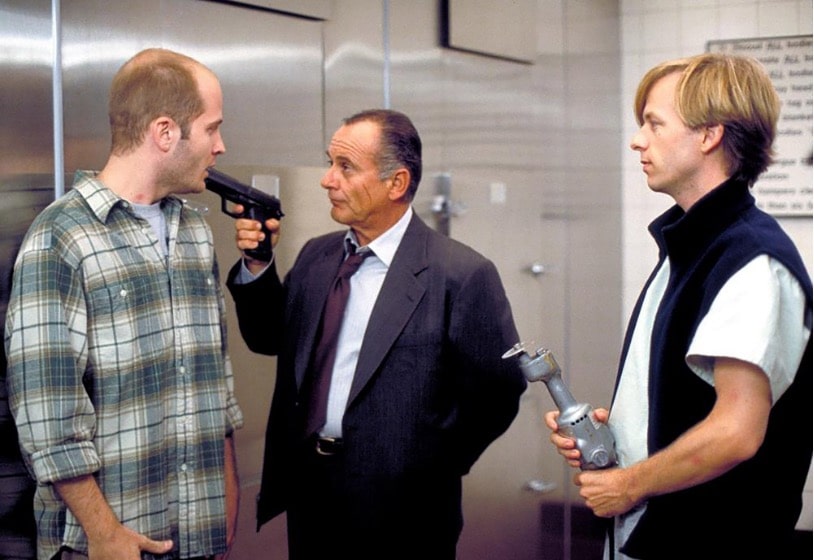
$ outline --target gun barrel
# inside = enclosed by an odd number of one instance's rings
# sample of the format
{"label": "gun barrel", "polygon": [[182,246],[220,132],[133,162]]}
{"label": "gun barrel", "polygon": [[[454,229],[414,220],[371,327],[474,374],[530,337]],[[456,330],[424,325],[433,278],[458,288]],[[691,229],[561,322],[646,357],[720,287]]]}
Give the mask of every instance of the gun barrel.
{"label": "gun barrel", "polygon": [[283,217],[280,208],[280,201],[275,197],[264,192],[242,183],[234,178],[211,167],[207,169],[208,173],[205,183],[207,189],[233,202],[245,205],[250,204],[263,206],[275,212],[274,218]]}

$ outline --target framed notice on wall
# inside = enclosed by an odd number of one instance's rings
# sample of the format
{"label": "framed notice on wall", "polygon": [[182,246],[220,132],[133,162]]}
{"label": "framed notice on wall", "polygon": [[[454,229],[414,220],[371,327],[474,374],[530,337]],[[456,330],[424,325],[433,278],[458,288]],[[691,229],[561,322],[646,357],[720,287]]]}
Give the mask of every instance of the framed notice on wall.
{"label": "framed notice on wall", "polygon": [[752,56],[764,64],[770,75],[782,102],[775,143],[775,161],[754,185],[753,190],[758,206],[769,213],[778,216],[812,216],[813,199],[812,194],[812,91],[812,35],[713,41],[708,42],[707,48],[708,52],[721,52]]}

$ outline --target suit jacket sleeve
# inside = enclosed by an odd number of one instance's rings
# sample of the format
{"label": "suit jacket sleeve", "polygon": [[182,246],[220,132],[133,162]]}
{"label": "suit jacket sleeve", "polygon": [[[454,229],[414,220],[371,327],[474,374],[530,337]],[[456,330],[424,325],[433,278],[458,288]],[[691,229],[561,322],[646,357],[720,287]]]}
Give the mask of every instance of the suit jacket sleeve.
{"label": "suit jacket sleeve", "polygon": [[507,429],[517,414],[520,396],[526,387],[526,382],[516,360],[503,360],[502,355],[519,340],[510,307],[497,271],[492,262],[484,261],[463,282],[452,307],[448,333],[454,357],[454,371],[458,387],[458,404],[455,441],[460,445],[458,451],[463,472],[467,472],[487,446]]}
{"label": "suit jacket sleeve", "polygon": [[240,260],[231,269],[227,278],[227,286],[234,300],[241,334],[249,349],[259,354],[276,355],[280,352],[285,309],[285,289],[279,278],[274,261],[258,279],[246,284],[238,284],[234,281],[242,265]]}

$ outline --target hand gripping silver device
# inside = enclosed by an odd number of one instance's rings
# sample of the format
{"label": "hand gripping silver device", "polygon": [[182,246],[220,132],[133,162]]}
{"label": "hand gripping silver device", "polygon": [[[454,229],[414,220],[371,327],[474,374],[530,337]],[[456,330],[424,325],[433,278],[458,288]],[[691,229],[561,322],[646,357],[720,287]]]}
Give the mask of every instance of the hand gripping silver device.
{"label": "hand gripping silver device", "polygon": [[546,349],[537,349],[532,356],[526,350],[525,343],[519,342],[503,355],[503,359],[517,358],[524,375],[529,382],[544,381],[560,413],[557,420],[559,433],[574,440],[580,453],[580,466],[582,470],[597,470],[615,466],[617,462],[614,438],[608,426],[596,420],[593,409],[588,403],[577,403],[562,378],[560,368],[550,351]]}

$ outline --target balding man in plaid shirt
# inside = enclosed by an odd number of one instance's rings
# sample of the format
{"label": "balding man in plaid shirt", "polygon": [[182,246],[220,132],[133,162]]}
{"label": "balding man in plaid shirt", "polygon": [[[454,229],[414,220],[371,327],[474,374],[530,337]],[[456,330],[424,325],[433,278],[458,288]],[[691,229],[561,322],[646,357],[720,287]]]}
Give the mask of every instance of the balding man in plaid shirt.
{"label": "balding man in plaid shirt", "polygon": [[174,195],[203,190],[206,170],[225,149],[221,136],[222,96],[216,76],[198,62],[168,50],[152,49],[136,54],[116,75],[111,89],[110,114],[113,137],[111,155],[101,173],[79,172],[73,189],[42,212],[29,229],[16,262],[6,328],[9,398],[26,464],[38,483],[35,501],[39,559],[224,558],[234,533],[238,490],[232,434],[244,421],[234,396],[231,368],[227,353],[223,302],[211,232],[202,217]]}

